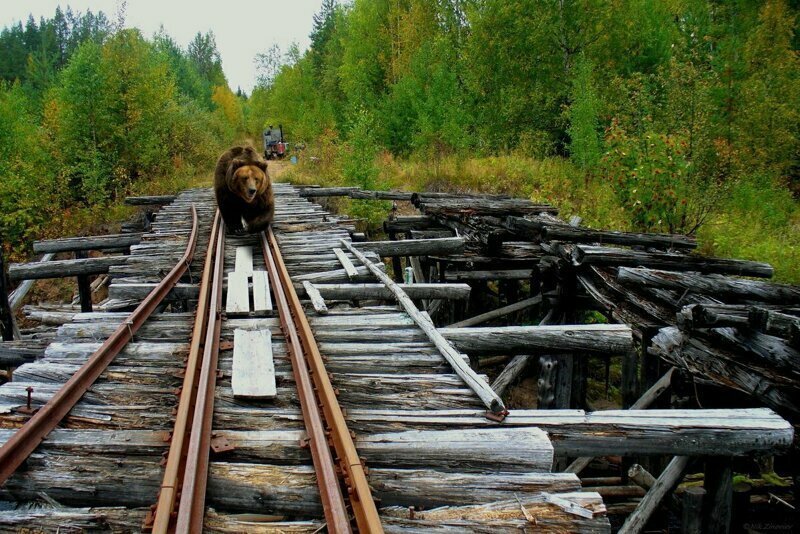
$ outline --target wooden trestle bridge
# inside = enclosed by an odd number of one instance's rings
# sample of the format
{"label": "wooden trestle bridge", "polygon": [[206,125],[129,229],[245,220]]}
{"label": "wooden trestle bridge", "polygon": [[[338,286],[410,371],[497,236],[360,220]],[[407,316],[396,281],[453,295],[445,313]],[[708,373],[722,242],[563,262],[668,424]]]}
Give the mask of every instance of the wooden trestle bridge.
{"label": "wooden trestle bridge", "polygon": [[[307,188],[276,183],[276,220],[266,235],[228,235],[209,189],[188,190],[174,197],[134,198],[147,209],[146,224],[117,235],[38,242],[42,261],[10,266],[9,277],[21,284],[9,296],[0,288],[4,340],[0,352],[5,379],[0,391],[0,532],[383,532],[611,532],[640,532],[663,505],[679,515],[684,532],[728,532],[731,524],[732,470],[737,458],[791,455],[800,402],[798,393],[800,289],[751,280],[773,274],[768,264],[689,255],[695,241],[685,237],[596,231],[562,221],[551,206],[506,197]],[[414,202],[420,215],[391,217],[384,226],[391,240],[368,242],[347,216],[334,215],[309,199],[334,196]],[[621,359],[623,409],[590,412],[586,397],[588,360]],[[19,330],[13,317],[33,279],[78,276],[81,306],[25,305],[29,325]],[[503,394],[515,379],[538,365],[538,409],[508,409]],[[735,407],[700,408],[697,387],[736,393]],[[597,458],[622,457],[620,477],[581,477]],[[703,486],[669,495],[687,472],[705,472]],[[489,361],[506,365],[492,383],[480,372]],[[107,284],[109,297],[92,308],[92,290]],[[537,321],[538,326],[476,325]],[[89,250],[106,251],[101,257],[86,257]],[[672,406],[662,393],[673,390]],[[72,252],[76,259],[53,259]]]}

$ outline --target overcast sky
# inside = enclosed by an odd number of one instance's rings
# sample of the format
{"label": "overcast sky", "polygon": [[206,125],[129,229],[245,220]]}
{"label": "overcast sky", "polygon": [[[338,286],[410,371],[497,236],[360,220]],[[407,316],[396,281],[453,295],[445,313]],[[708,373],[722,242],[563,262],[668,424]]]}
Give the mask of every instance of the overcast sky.
{"label": "overcast sky", "polygon": [[[138,27],[148,39],[163,25],[167,33],[185,49],[198,31],[205,33],[210,30],[214,32],[224,71],[233,91],[239,86],[249,94],[255,82],[254,58],[257,53],[266,51],[274,44],[278,44],[284,52],[295,41],[303,51],[308,47],[314,14],[320,9],[322,0],[127,0],[125,12],[126,27]],[[31,12],[38,22],[40,17],[51,18],[59,4],[64,12],[69,5],[74,12],[103,11],[112,21],[116,20],[119,0],[0,0],[0,26],[4,27],[20,21],[25,22]]]}

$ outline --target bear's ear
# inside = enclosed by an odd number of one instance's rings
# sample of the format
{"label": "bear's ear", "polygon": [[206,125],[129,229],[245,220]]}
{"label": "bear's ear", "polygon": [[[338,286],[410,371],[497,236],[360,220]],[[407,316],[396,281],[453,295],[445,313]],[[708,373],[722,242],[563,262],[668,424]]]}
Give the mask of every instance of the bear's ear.
{"label": "bear's ear", "polygon": [[255,160],[253,164],[263,171],[266,175],[267,173],[267,162],[264,160],[259,158]]}
{"label": "bear's ear", "polygon": [[239,158],[236,158],[230,161],[226,175],[227,182],[230,184],[236,171],[245,164],[245,161]]}

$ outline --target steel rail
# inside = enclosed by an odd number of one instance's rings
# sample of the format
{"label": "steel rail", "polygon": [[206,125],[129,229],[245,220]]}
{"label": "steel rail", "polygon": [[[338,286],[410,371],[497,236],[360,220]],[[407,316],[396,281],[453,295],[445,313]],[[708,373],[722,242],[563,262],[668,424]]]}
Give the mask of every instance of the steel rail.
{"label": "steel rail", "polygon": [[5,482],[70,411],[125,346],[177,283],[188,268],[192,260],[197,240],[197,212],[192,204],[192,230],[183,256],[170,272],[101,346],[88,359],[43,407],[20,428],[0,449],[0,486]]}
{"label": "steel rail", "polygon": [[[285,335],[292,337],[291,351],[293,367],[299,392],[301,383],[297,378],[297,369],[310,372],[324,417],[330,429],[330,435],[347,486],[351,505],[359,532],[366,533],[382,533],[383,529],[371,491],[366,478],[365,468],[358,454],[337,398],[309,323],[283,260],[273,231],[271,227],[262,236],[262,248],[265,256],[270,264],[270,276],[274,286],[279,286],[281,297],[289,302],[281,303],[281,317],[293,318],[293,328],[289,327],[284,328]],[[303,358],[296,348],[296,341],[300,341]],[[327,527],[331,530],[330,520]],[[318,480],[322,477],[317,472]],[[304,406],[304,419],[306,410]]]}
{"label": "steel rail", "polygon": [[192,334],[182,387],[163,478],[154,512],[149,512],[144,525],[146,529],[152,529],[153,534],[164,534],[174,527],[174,511],[179,489],[180,479],[185,467],[185,462],[191,427],[190,420],[191,411],[194,406],[197,393],[202,350],[208,321],[208,310],[210,302],[212,270],[214,263],[217,242],[221,235],[220,228],[221,217],[217,209],[211,229],[200,287]]}
{"label": "steel rail", "polygon": [[191,429],[186,457],[179,504],[177,512],[176,531],[182,533],[198,533],[203,531],[203,527],[211,435],[221,329],[222,294],[224,270],[225,224],[220,222],[213,269],[213,274],[207,325],[205,335],[202,365],[198,382]]}
{"label": "steel rail", "polygon": [[304,350],[295,320],[305,316],[300,308],[299,314],[291,306],[287,292],[294,291],[291,281],[286,282],[288,274],[279,251],[274,242],[274,234],[269,227],[269,244],[265,233],[261,234],[263,254],[277,308],[291,363],[310,449],[314,466],[328,532],[337,534],[352,532],[349,516],[326,433],[326,426],[314,391],[314,387],[304,355]]}

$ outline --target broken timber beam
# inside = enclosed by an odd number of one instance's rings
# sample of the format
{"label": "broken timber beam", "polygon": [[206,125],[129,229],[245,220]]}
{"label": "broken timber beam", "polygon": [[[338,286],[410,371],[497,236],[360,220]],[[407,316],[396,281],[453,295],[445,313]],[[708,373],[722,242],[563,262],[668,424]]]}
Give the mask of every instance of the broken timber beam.
{"label": "broken timber beam", "polygon": [[621,534],[637,534],[643,531],[648,521],[666,495],[679,483],[689,463],[690,458],[686,456],[676,456],[671,461],[652,487],[646,494],[635,510],[626,520],[619,532]]}
{"label": "broken timber beam", "polygon": [[420,312],[409,297],[379,268],[368,259],[348,241],[341,240],[342,244],[347,248],[380,280],[389,288],[404,309],[437,347],[442,355],[450,364],[455,372],[492,412],[499,413],[505,412],[505,407],[502,400],[491,388],[487,382],[483,379],[468,365],[454,348],[438,331],[428,316]]}
{"label": "broken timber beam", "polygon": [[576,266],[593,265],[640,267],[687,271],[767,278],[771,278],[774,273],[773,267],[766,263],[745,260],[729,259],[656,252],[648,252],[614,247],[583,245],[575,245],[572,251],[572,261]]}
{"label": "broken timber beam", "polygon": [[637,286],[663,288],[696,293],[713,295],[717,298],[739,300],[750,300],[787,305],[794,304],[800,304],[800,287],[743,279],[739,279],[713,274],[702,275],[695,273],[688,273],[628,267],[620,267],[616,279],[625,284]]}

